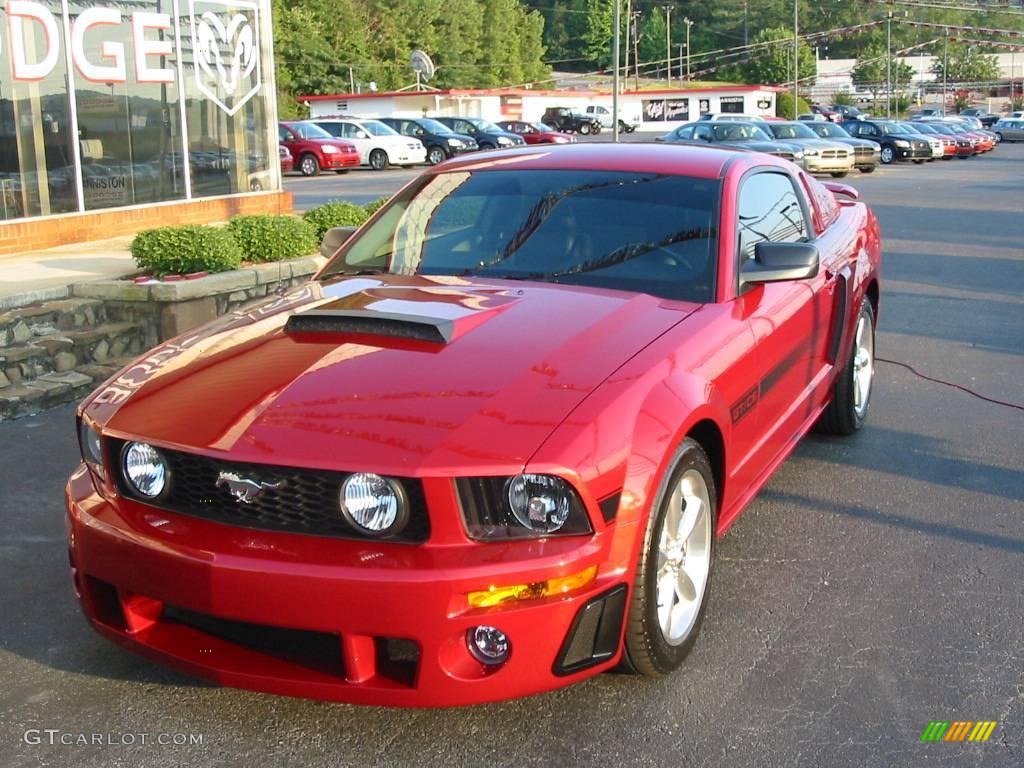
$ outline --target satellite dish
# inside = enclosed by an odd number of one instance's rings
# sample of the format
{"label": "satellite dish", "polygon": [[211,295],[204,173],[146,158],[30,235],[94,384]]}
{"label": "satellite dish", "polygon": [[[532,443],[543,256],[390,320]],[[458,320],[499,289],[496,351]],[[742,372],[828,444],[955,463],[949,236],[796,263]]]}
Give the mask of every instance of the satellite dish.
{"label": "satellite dish", "polygon": [[417,74],[417,81],[427,82],[435,75],[435,66],[429,55],[421,49],[415,49],[411,55],[410,63],[412,70]]}

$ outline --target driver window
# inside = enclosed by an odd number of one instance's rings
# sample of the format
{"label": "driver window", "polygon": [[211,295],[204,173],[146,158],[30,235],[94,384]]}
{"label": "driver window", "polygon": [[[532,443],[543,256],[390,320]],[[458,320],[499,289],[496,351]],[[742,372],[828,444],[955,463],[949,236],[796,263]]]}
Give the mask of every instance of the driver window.
{"label": "driver window", "polygon": [[712,130],[710,126],[700,126],[695,130],[694,135],[695,139],[708,142],[712,141]]}
{"label": "driver window", "polygon": [[780,242],[806,242],[808,229],[804,208],[790,177],[781,173],[763,172],[748,177],[743,181],[738,200],[739,264],[754,257],[756,244],[763,241]]}
{"label": "driver window", "polygon": [[678,129],[676,132],[676,136],[681,139],[692,139],[693,137],[694,130],[693,126],[689,126]]}

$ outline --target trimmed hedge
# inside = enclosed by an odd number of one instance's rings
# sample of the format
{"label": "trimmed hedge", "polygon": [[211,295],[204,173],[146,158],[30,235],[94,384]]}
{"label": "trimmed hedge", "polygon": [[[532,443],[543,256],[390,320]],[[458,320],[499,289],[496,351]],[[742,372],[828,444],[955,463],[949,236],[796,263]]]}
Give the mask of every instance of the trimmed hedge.
{"label": "trimmed hedge", "polygon": [[308,255],[316,251],[319,243],[314,226],[294,216],[251,215],[234,217],[230,222],[228,228],[241,250],[246,260],[256,262],[274,262]]}
{"label": "trimmed hedge", "polygon": [[210,226],[188,225],[182,226],[162,227],[141,232],[133,239],[131,253],[140,269],[157,276],[172,274],[185,274],[202,271],[220,272],[239,268],[242,258],[242,252],[229,229]]}
{"label": "trimmed hedge", "polygon": [[372,216],[378,210],[390,199],[386,197],[382,197],[364,206],[364,208],[368,216]]}
{"label": "trimmed hedge", "polygon": [[341,201],[332,201],[306,211],[303,215],[303,219],[315,228],[318,241],[322,240],[328,230],[335,227],[352,226],[360,226],[368,219],[370,215],[365,207]]}

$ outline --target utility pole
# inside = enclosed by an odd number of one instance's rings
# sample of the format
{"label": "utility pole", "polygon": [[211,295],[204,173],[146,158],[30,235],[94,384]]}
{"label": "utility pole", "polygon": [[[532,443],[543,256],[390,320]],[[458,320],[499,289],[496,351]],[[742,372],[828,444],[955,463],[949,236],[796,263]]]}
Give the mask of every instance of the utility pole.
{"label": "utility pole", "polygon": [[[684,81],[683,61],[684,51],[684,47],[683,43],[678,45],[679,59],[679,77],[680,81]],[[685,76],[688,80],[688,68]],[[687,66],[689,62],[687,55]]]}
{"label": "utility pole", "polygon": [[639,69],[638,46],[638,19],[641,15],[640,10],[634,10],[632,17],[632,28],[634,55],[633,57],[634,63],[634,89],[639,92]]}
{"label": "utility pole", "polygon": [[943,68],[943,87],[942,110],[942,116],[946,115],[947,94],[948,72],[948,42],[949,30],[947,26],[945,30],[944,41]]}
{"label": "utility pole", "polygon": [[891,65],[892,61],[891,30],[893,13],[890,9],[887,13],[887,46],[886,69],[886,84],[887,94],[886,115],[887,119],[891,119],[892,115],[891,107],[892,99],[892,69]]}
{"label": "utility pole", "polygon": [[686,28],[686,41],[685,45],[686,51],[686,80],[689,81],[691,76],[690,63],[691,59],[690,46],[690,30],[694,23],[690,18],[684,16],[684,21]]}
{"label": "utility pole", "polygon": [[671,83],[671,49],[670,44],[671,36],[670,15],[674,7],[670,5],[663,5],[662,7],[666,15],[666,71],[667,81],[670,86]]}
{"label": "utility pole", "polygon": [[798,92],[799,68],[798,64],[799,50],[799,0],[794,0],[794,32],[793,55],[793,114],[791,119],[796,119],[798,112]]}
{"label": "utility pole", "polygon": [[[628,81],[630,69],[630,61],[629,28],[627,28],[627,37],[625,49],[625,61],[623,69],[623,77]],[[628,24],[632,25],[632,0],[627,0],[625,14]]]}
{"label": "utility pole", "polygon": [[619,118],[620,67],[621,5],[621,0],[615,0],[614,11],[613,54],[614,65],[613,74],[613,102],[612,107],[613,135],[613,141],[617,143],[620,137]]}

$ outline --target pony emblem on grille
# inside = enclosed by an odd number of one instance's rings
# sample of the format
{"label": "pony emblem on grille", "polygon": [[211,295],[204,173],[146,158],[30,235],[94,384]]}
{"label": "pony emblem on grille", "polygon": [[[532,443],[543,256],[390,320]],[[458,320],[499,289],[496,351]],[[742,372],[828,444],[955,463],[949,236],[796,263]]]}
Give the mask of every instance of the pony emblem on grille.
{"label": "pony emblem on grille", "polygon": [[284,481],[273,483],[261,482],[241,477],[233,472],[221,471],[218,475],[215,487],[225,486],[236,502],[250,504],[267,491],[278,490],[284,486]]}

